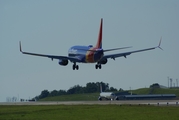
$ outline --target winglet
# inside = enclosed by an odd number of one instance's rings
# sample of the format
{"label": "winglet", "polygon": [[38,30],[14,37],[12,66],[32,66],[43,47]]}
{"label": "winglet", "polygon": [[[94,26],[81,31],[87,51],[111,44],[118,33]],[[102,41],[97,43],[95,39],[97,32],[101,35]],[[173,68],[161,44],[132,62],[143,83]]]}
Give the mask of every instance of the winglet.
{"label": "winglet", "polygon": [[160,46],[161,45],[162,37],[161,38],[159,42],[159,45],[156,47],[159,48],[162,50],[163,50]]}
{"label": "winglet", "polygon": [[19,41],[20,52],[22,52],[21,43],[21,41]]}

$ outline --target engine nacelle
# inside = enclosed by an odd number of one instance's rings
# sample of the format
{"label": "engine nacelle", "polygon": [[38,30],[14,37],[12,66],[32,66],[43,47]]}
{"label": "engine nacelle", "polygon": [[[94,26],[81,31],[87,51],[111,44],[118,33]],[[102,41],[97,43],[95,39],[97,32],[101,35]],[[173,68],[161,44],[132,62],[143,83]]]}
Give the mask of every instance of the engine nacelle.
{"label": "engine nacelle", "polygon": [[59,60],[59,65],[66,66],[68,64],[68,60]]}
{"label": "engine nacelle", "polygon": [[101,64],[105,64],[109,61],[106,59],[104,59],[100,61]]}

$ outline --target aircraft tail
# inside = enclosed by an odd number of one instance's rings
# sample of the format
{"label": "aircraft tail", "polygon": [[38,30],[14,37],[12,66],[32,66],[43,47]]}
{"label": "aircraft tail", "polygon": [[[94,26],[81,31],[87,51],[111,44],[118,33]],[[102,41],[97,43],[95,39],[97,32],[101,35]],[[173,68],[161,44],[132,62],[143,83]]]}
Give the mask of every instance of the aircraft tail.
{"label": "aircraft tail", "polygon": [[100,83],[100,93],[102,93],[102,85]]}
{"label": "aircraft tail", "polygon": [[98,40],[96,46],[96,48],[102,48],[102,31],[103,19],[101,17],[101,22],[99,31]]}

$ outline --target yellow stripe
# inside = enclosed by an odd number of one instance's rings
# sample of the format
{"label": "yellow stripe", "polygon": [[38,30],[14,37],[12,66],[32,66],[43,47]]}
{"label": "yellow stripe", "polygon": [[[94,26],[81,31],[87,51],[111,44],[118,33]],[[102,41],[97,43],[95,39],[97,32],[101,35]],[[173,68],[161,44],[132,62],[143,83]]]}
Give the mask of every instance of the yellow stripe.
{"label": "yellow stripe", "polygon": [[[86,62],[90,63],[94,62],[94,56],[92,55],[93,56],[89,56],[92,51],[87,51],[86,56]],[[90,48],[90,50],[93,50],[95,48]]]}

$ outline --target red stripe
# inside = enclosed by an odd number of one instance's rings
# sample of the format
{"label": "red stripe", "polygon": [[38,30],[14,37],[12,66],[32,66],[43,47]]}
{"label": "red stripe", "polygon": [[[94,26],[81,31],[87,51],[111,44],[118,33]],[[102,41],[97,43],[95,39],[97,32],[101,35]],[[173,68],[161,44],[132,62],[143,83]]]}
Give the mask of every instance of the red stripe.
{"label": "red stripe", "polygon": [[[86,56],[86,62],[90,63],[94,63],[95,62],[94,59],[94,52],[92,51],[87,51]],[[95,50],[97,48],[94,47],[89,50]]]}
{"label": "red stripe", "polygon": [[96,48],[100,48],[102,44],[102,31],[103,19],[101,19],[100,30],[99,31],[98,40],[96,46]]}

